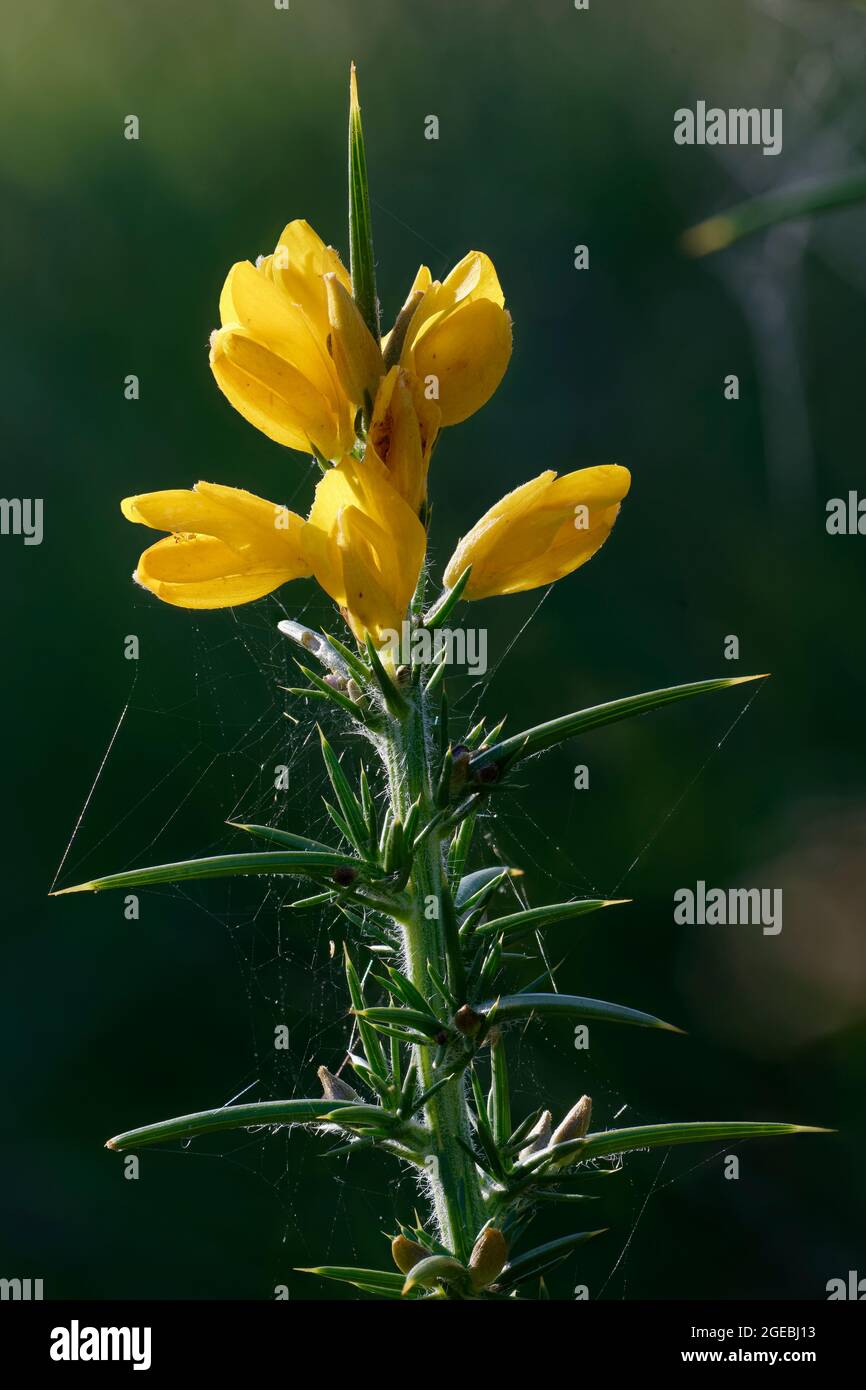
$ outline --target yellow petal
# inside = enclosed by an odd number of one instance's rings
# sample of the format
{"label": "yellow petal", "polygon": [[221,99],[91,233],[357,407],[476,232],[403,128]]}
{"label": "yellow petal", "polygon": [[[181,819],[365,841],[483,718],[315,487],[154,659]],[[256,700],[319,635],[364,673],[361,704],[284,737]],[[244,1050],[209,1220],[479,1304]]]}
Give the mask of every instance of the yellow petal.
{"label": "yellow petal", "polygon": [[414,590],[414,583],[401,592],[378,567],[388,538],[382,533],[377,537],[377,527],[356,508],[350,507],[341,512],[336,538],[343,562],[343,602],[352,631],[360,642],[368,632],[376,645],[382,645],[385,631],[398,632]]}
{"label": "yellow petal", "polygon": [[418,378],[427,390],[433,384],[437,390],[443,425],[453,425],[466,419],[487,402],[501,382],[510,358],[512,347],[511,319],[507,312],[490,299],[471,299],[427,325],[412,344],[408,341],[401,360]]}
{"label": "yellow petal", "polygon": [[492,262],[485,253],[470,251],[449,273],[442,285],[443,298],[447,296],[456,304],[461,302],[482,299],[489,300],[502,308],[505,302],[500,283]]}
{"label": "yellow petal", "polygon": [[227,276],[220,298],[221,323],[224,327],[240,325],[250,337],[290,364],[327,399],[336,401],[336,379],[328,357],[326,338],[317,334],[300,306],[290,302],[263,270],[246,261],[234,265]]}
{"label": "yellow petal", "polygon": [[432,281],[426,266],[421,268],[412,289],[423,289],[423,298],[412,319],[406,340],[411,346],[416,346],[422,335],[432,324],[462,305],[479,300],[487,300],[500,308],[504,308],[504,296],[493,264],[483,252],[471,251],[450,271],[444,282]]}
{"label": "yellow petal", "polygon": [[428,267],[422,264],[419,268],[411,287],[407,298],[407,302],[418,291],[425,292],[430,288],[432,281],[431,273]]}
{"label": "yellow petal", "polygon": [[464,596],[471,599],[526,590],[548,584],[575,570],[595,554],[610,533],[630,484],[629,470],[613,465],[579,470],[558,479],[548,471],[500,500],[460,542],[445,571],[445,584],[452,586],[469,563],[473,568]]}
{"label": "yellow petal", "polygon": [[381,351],[364,321],[353,299],[335,275],[329,274],[325,278],[330,329],[329,346],[340,384],[347,398],[355,407],[372,406],[379,380],[384,370]]}
{"label": "yellow petal", "polygon": [[334,406],[297,368],[257,341],[242,326],[225,326],[212,336],[210,364],[217,383],[230,402],[248,421],[274,441],[309,453],[313,444],[327,458],[340,456],[351,444],[353,435],[349,409],[336,411]]}
{"label": "yellow petal", "polygon": [[469,563],[474,567],[464,594],[468,597],[482,597],[491,557],[497,548],[503,535],[512,533],[513,526],[545,495],[556,476],[555,470],[548,470],[508,493],[489,509],[460,541],[445,570],[444,581],[447,587],[453,587]]}
{"label": "yellow petal", "polygon": [[202,610],[236,606],[260,598],[295,576],[291,571],[264,568],[244,569],[237,554],[220,540],[207,536],[181,535],[166,537],[147,549],[142,555],[134,575],[135,580],[165,602],[178,607]]}
{"label": "yellow petal", "polygon": [[289,302],[300,306],[322,342],[326,339],[328,328],[327,297],[323,277],[333,272],[347,291],[351,292],[350,278],[336,251],[326,245],[305,220],[295,220],[287,225],[280,236],[272,261],[271,273],[274,282]]}
{"label": "yellow petal", "polygon": [[180,533],[195,533],[217,537],[237,551],[252,550],[279,556],[282,565],[287,545],[300,557],[299,540],[302,518],[281,505],[272,503],[245,490],[200,481],[193,489],[170,489],[126,498],[121,503],[121,510],[128,520],[156,529]]}
{"label": "yellow petal", "polygon": [[200,481],[193,490],[172,489],[125,498],[120,506],[126,518],[134,522],[175,533],[144,551],[134,578],[166,602],[189,608],[216,608],[247,602],[266,594],[286,581],[311,574],[301,543],[302,518],[285,508],[240,489]]}

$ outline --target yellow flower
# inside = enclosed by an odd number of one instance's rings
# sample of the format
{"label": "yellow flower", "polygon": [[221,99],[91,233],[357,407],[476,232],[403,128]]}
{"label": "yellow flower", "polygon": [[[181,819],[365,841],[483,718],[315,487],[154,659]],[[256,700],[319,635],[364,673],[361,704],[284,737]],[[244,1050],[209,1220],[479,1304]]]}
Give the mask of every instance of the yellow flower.
{"label": "yellow flower", "polygon": [[[467,419],[490,399],[505,374],[512,350],[511,317],[504,308],[504,297],[493,264],[485,254],[472,250],[454,267],[443,282],[433,281],[426,265],[420,268],[406,304],[411,314],[400,350],[399,363],[416,377],[427,392],[436,391],[443,425],[452,425]],[[387,359],[389,355],[387,339],[383,346]],[[417,298],[417,305],[411,313],[411,305]]]}
{"label": "yellow flower", "polygon": [[359,642],[367,631],[378,646],[385,641],[384,630],[399,631],[417,583],[426,548],[426,531],[415,513],[390,483],[386,467],[369,450],[363,462],[347,457],[336,467],[328,470],[317,485],[315,500],[300,540],[318,583],[335,600]]}
{"label": "yellow flower", "polygon": [[469,564],[473,570],[463,596],[468,599],[518,592],[551,583],[578,568],[595,554],[609,535],[630,485],[630,472],[617,464],[587,468],[559,477],[550,469],[508,494],[490,509],[459,543],[445,571],[445,584],[452,587]]}
{"label": "yellow flower", "polygon": [[135,580],[168,604],[191,609],[214,609],[245,603],[266,595],[288,580],[310,575],[311,569],[300,545],[303,517],[241,489],[201,482],[192,490],[174,489],[125,498],[120,507],[128,520],[172,533],[143,552],[134,575]]}
{"label": "yellow flower", "polygon": [[389,481],[417,517],[426,498],[429,460],[440,424],[440,411],[435,402],[427,400],[418,381],[401,367],[394,366],[380,382],[368,433],[365,459],[374,454],[387,470]]}
{"label": "yellow flower", "polygon": [[285,508],[240,489],[200,482],[192,490],[168,490],[125,498],[120,507],[128,520],[172,533],[144,551],[133,577],[166,603],[195,610],[235,606],[260,598],[290,580],[314,575],[324,590],[335,600],[359,642],[368,631],[378,646],[385,642],[385,630],[399,631],[417,583],[426,548],[426,532],[420,520],[390,483],[387,468],[371,453],[362,464],[348,457],[321,478],[308,521]]}
{"label": "yellow flower", "polygon": [[365,404],[364,389],[375,394],[375,382],[382,369],[380,351],[353,304],[349,277],[335,250],[327,247],[305,221],[294,221],[285,228],[273,255],[260,259],[256,266],[245,260],[230,269],[220,299],[221,328],[211,336],[210,364],[217,383],[232,405],[251,423],[277,443],[310,453],[314,447],[329,460],[341,457],[355,444],[354,420],[358,408]]}

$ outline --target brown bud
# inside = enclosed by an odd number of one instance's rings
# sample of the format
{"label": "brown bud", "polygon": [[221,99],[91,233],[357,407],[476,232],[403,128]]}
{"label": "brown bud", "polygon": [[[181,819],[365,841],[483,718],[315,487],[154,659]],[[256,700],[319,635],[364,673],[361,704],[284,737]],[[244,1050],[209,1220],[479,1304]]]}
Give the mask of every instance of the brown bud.
{"label": "brown bud", "polygon": [[401,687],[408,685],[411,679],[411,667],[405,664],[397,667],[395,674],[396,684]]}
{"label": "brown bud", "polygon": [[550,1141],[552,1126],[552,1115],[549,1110],[545,1110],[527,1136],[526,1145],[519,1152],[519,1160],[524,1160],[547,1147]]}
{"label": "brown bud", "polygon": [[343,691],[346,687],[346,682],[344,678],[332,673],[330,673],[324,677],[324,682],[331,688],[337,691]]}
{"label": "brown bud", "polygon": [[592,1108],[591,1098],[584,1094],[566,1116],[554,1132],[550,1141],[551,1146],[570,1140],[583,1137],[588,1131],[591,1118]]}
{"label": "brown bud", "polygon": [[354,882],[357,876],[357,871],[349,865],[335,867],[331,876],[334,883],[342,887],[348,886]]}
{"label": "brown bud", "polygon": [[470,1256],[469,1267],[470,1278],[474,1289],[479,1290],[491,1284],[501,1272],[506,1262],[508,1253],[506,1240],[501,1231],[492,1227],[487,1227],[477,1240]]}
{"label": "brown bud", "polygon": [[468,777],[471,754],[469,749],[465,745],[457,744],[451,748],[451,767],[449,787],[449,792],[452,797],[459,793],[465,785]]}
{"label": "brown bud", "polygon": [[454,1019],[454,1026],[464,1035],[471,1036],[477,1033],[484,1019],[484,1015],[478,1013],[465,1003],[456,1013]]}
{"label": "brown bud", "polygon": [[501,772],[500,766],[494,762],[483,765],[475,774],[475,780],[482,785],[488,786],[496,784],[500,780]]}
{"label": "brown bud", "polygon": [[399,362],[409,325],[417,307],[423,297],[423,291],[415,290],[410,294],[398,315],[388,340],[384,353],[384,366],[386,371]]}
{"label": "brown bud", "polygon": [[416,1242],[409,1239],[400,1233],[391,1242],[391,1252],[395,1264],[401,1272],[408,1275],[419,1262],[427,1258],[430,1252]]}
{"label": "brown bud", "polygon": [[351,1086],[329,1071],[328,1067],[320,1066],[316,1072],[322,1086],[324,1099],[331,1101],[339,1100],[354,1101],[360,1101],[361,1097]]}

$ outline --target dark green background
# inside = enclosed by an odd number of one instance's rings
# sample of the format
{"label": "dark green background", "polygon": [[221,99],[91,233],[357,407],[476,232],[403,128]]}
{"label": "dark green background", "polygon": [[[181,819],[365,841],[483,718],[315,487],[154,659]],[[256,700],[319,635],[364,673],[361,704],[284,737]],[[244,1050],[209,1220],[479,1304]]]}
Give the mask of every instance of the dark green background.
{"label": "dark green background", "polygon": [[[308,1091],[318,1064],[340,1061],[342,993],[328,954],[329,920],[290,918],[255,884],[142,894],[141,921],[124,921],[121,897],[45,898],[123,705],[131,705],[59,881],[236,844],[222,820],[234,810],[273,812],[272,766],[292,749],[286,823],[319,825],[317,765],[283,715],[287,657],[273,627],[282,610],[325,618],[328,608],[305,582],[247,611],[196,617],[159,606],[128,580],[143,538],[117,511],[123,494],[212,478],[305,508],[314,482],[306,462],[255,433],[216,391],[205,357],[223,276],[231,261],[271,249],[285,221],[302,216],[345,252],[345,86],[350,58],[359,62],[384,318],[393,316],[421,259],[439,276],[472,246],[493,256],[515,321],[515,351],[505,383],[486,409],[440,442],[432,478],[436,557],[501,493],[541,470],[617,461],[632,469],[633,488],[610,544],[586,569],[557,586],[497,673],[484,706],[516,729],[543,716],[655,686],[722,674],[773,671],[741,720],[752,686],[603,732],[532,765],[494,828],[537,900],[592,886],[636,901],[551,938],[561,986],[647,1008],[688,1028],[687,1038],[596,1027],[588,1060],[561,1027],[515,1039],[517,1113],[548,1101],[558,1113],[589,1089],[598,1122],[675,1119],[784,1119],[837,1127],[839,1134],[742,1146],[740,1181],[724,1181],[719,1149],[635,1156],[593,1209],[591,1223],[613,1228],[552,1281],[560,1297],[584,1281],[595,1298],[825,1297],[826,1280],[866,1266],[863,1233],[864,940],[863,538],[825,535],[825,501],[862,484],[864,213],[856,209],[780,231],[701,264],[678,253],[681,228],[753,191],[850,167],[862,159],[864,16],[849,5],[596,0],[581,14],[566,0],[527,4],[490,0],[295,0],[281,13],[266,0],[65,4],[52,0],[10,12],[4,22],[2,187],[7,236],[3,361],[5,494],[46,499],[43,546],[2,537],[5,715],[4,1175],[0,1275],[44,1277],[46,1297],[269,1297],[285,1281],[294,1299],[321,1297],[322,1286],[292,1268],[322,1261],[386,1264],[395,1172],[384,1159],[326,1160],[315,1136],[226,1138],[186,1153],[146,1151],[136,1183],[101,1143],[121,1128],[225,1101],[255,1080],[249,1099]],[[784,153],[675,147],[672,112],[697,101],[784,108]],[[674,927],[672,892],[702,878],[711,884],[784,888],[785,929]],[[480,604],[497,662],[542,594]],[[273,1055],[273,1025],[291,1025],[292,1053]],[[572,791],[575,763],[590,764],[591,790]],[[571,268],[576,243],[590,245],[590,271]],[[739,664],[722,659],[726,634],[741,639]],[[722,399],[728,372],[740,375],[740,402]],[[142,641],[138,666],[122,656],[127,633]],[[126,114],[140,116],[141,140],[123,140]],[[141,400],[124,400],[123,380],[140,375]],[[438,143],[422,137],[428,113],[441,121]]]}

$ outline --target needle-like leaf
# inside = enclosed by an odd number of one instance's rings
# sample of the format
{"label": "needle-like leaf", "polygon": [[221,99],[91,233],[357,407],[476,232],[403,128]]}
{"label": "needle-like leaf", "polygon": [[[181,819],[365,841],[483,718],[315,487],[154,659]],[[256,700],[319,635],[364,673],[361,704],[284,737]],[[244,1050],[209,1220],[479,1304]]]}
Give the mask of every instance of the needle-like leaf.
{"label": "needle-like leaf", "polygon": [[249,875],[280,875],[320,877],[330,871],[351,867],[357,871],[366,868],[362,861],[337,852],[311,851],[276,851],[245,854],[221,855],[160,865],[108,875],[52,893],[56,896],[79,892],[183,882],[193,880]]}
{"label": "needle-like leaf", "polygon": [[361,806],[353,791],[336,755],[321,729],[319,729],[322,757],[348,831],[348,838],[362,855],[365,851],[368,841],[368,829]]}
{"label": "needle-like leaf", "polygon": [[724,1142],[741,1139],[774,1137],[804,1133],[828,1133],[832,1131],[818,1127],[769,1122],[686,1122],[634,1127],[588,1134],[582,1139],[576,1139],[547,1152],[552,1156],[565,1157],[567,1152],[573,1155],[572,1162],[632,1151],[699,1142]]}
{"label": "needle-like leaf", "polygon": [[470,773],[476,773],[491,763],[501,767],[546,750],[566,740],[594,729],[640,715],[665,705],[705,693],[725,689],[766,677],[758,675],[701,681],[653,691],[617,700],[563,716],[533,727],[478,752],[471,760]]}
{"label": "needle-like leaf", "polygon": [[528,909],[492,920],[476,926],[472,934],[476,937],[502,933],[511,940],[529,929],[552,925],[557,922],[584,915],[602,908],[624,903],[630,900],[585,899],[571,902],[559,903]]}
{"label": "needle-like leaf", "polygon": [[355,1108],[356,1102],[321,1099],[291,1099],[227,1106],[181,1116],[131,1130],[117,1135],[107,1141],[105,1147],[112,1150],[121,1151],[157,1143],[184,1140],[219,1131],[297,1124],[321,1123],[324,1116],[335,1113],[345,1108]]}
{"label": "needle-like leaf", "polygon": [[395,1299],[399,1299],[404,1293],[404,1276],[398,1272],[334,1266],[322,1266],[306,1268],[298,1267],[296,1271],[343,1283],[349,1283],[361,1291]]}
{"label": "needle-like leaf", "polygon": [[394,718],[401,720],[408,714],[409,706],[404,698],[388,674],[384,667],[371,637],[367,633],[366,646],[372,672],[387,708]]}
{"label": "needle-like leaf", "polygon": [[651,1015],[628,1007],[591,998],[564,994],[544,993],[526,993],[501,997],[473,1007],[488,1016],[488,1024],[509,1022],[532,1015],[588,1019],[641,1026],[679,1033],[683,1031]]}
{"label": "needle-like leaf", "polygon": [[353,294],[359,310],[377,344],[380,336],[368,181],[365,146],[357,87],[355,63],[351,67],[348,153],[350,265]]}
{"label": "needle-like leaf", "polygon": [[554,1240],[531,1250],[507,1263],[497,1281],[497,1285],[502,1288],[514,1287],[561,1262],[565,1258],[579,1245],[605,1233],[605,1228],[577,1233]]}
{"label": "needle-like leaf", "polygon": [[432,630],[443,625],[461,598],[471,575],[472,566],[468,565],[463,571],[455,583],[453,587],[444,591],[424,616],[422,623],[425,628]]}

